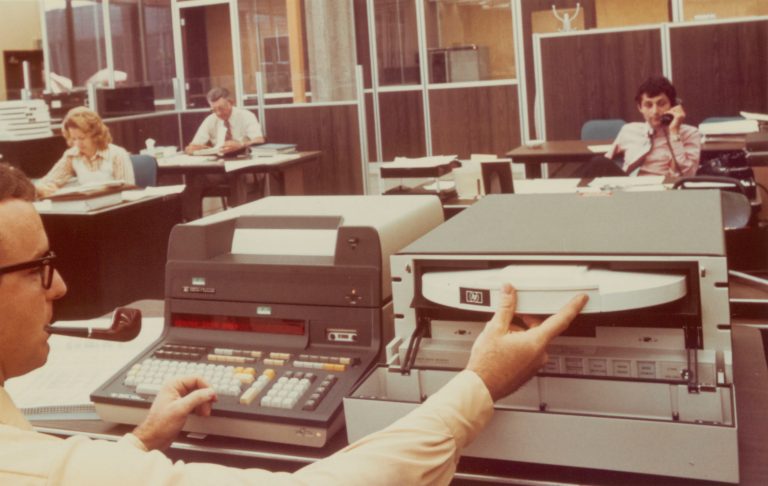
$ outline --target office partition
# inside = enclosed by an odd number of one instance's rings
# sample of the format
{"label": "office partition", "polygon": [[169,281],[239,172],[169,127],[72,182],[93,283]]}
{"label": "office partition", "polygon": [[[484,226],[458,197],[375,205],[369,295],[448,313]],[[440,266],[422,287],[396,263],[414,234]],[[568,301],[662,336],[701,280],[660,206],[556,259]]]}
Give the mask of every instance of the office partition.
{"label": "office partition", "polygon": [[598,30],[536,36],[537,66],[536,72],[537,102],[544,131],[537,136],[550,140],[579,139],[582,124],[590,119],[609,118],[622,118],[629,121],[641,118],[633,99],[638,85],[651,74],[662,75],[662,29],[658,26],[613,30]]}
{"label": "office partition", "polygon": [[678,92],[683,99],[688,123],[696,125],[708,116],[736,116],[741,110],[753,112],[768,112],[768,17],[701,23],[669,24],[669,33],[672,71],[671,75]]}

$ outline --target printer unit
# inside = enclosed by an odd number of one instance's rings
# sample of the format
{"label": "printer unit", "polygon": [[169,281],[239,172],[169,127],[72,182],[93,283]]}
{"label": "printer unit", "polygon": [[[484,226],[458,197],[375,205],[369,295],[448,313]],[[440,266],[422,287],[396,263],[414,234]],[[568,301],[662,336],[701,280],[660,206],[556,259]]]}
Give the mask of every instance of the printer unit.
{"label": "printer unit", "polygon": [[383,355],[383,345],[393,336],[389,256],[442,222],[443,218],[439,200],[431,195],[387,198],[381,196],[269,197],[172,229],[166,273],[165,325],[161,337],[91,395],[98,413],[104,421],[138,424],[143,420],[153,399],[169,376],[200,375],[218,392],[210,417],[189,416],[184,429],[188,431],[321,448],[343,424],[342,399]]}
{"label": "printer unit", "polygon": [[554,339],[547,350],[548,360],[535,376],[513,394],[496,402],[492,422],[462,454],[473,457],[738,483],[737,422],[732,367],[727,271],[721,215],[721,197],[718,191],[671,191],[663,192],[619,192],[607,195],[490,195],[392,256],[395,338],[387,345],[387,363],[374,368],[362,384],[344,401],[348,435],[350,442],[381,428],[425,400],[467,364],[473,342],[495,310],[502,284],[509,281],[517,290],[517,314],[552,315],[574,296],[586,292],[590,301],[564,334]]}

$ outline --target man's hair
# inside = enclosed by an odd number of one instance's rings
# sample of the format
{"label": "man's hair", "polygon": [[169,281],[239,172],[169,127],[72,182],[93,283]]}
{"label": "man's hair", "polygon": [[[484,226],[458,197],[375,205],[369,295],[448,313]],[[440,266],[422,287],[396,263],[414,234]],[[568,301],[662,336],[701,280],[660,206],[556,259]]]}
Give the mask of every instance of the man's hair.
{"label": "man's hair", "polygon": [[214,87],[207,93],[206,98],[209,103],[212,104],[222,98],[229,99],[230,97],[230,93],[228,89],[223,87]]}
{"label": "man's hair", "polygon": [[19,169],[7,163],[0,163],[0,201],[8,199],[19,199],[31,202],[35,200],[35,190],[34,186],[27,176]]}
{"label": "man's hair", "polygon": [[655,97],[664,94],[668,97],[671,104],[675,106],[677,98],[676,90],[670,81],[666,78],[662,76],[651,76],[640,85],[635,96],[635,100],[638,105],[641,103],[644,93],[647,97]]}
{"label": "man's hair", "polygon": [[62,123],[62,134],[71,147],[72,143],[69,131],[71,129],[78,129],[93,140],[97,150],[105,150],[112,141],[112,138],[109,129],[103,122],[97,113],[85,107],[81,106],[70,109]]}

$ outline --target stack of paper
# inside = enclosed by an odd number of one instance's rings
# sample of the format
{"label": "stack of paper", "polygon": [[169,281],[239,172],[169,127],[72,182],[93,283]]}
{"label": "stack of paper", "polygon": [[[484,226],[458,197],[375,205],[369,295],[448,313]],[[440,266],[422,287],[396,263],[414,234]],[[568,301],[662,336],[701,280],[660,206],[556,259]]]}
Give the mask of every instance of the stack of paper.
{"label": "stack of paper", "polygon": [[0,140],[26,140],[53,136],[50,114],[48,106],[42,99],[21,101],[16,100],[0,102]]}
{"label": "stack of paper", "polygon": [[267,143],[259,145],[253,146],[251,149],[252,153],[259,155],[269,155],[291,153],[296,152],[297,144]]}
{"label": "stack of paper", "polygon": [[744,141],[745,134],[757,132],[759,129],[757,120],[753,119],[749,120],[746,119],[742,120],[737,120],[718,122],[703,123],[699,125],[699,131],[702,135],[704,142],[714,142],[718,141],[733,142]]}

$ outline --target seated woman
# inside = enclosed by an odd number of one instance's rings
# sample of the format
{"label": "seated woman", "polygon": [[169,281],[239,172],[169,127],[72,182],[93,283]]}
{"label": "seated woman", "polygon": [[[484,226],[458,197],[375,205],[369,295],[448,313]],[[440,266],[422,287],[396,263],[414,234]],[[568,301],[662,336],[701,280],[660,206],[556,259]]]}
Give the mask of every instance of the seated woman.
{"label": "seated woman", "polygon": [[111,143],[112,139],[108,128],[96,113],[84,107],[76,107],[69,111],[62,123],[62,134],[70,147],[44,177],[36,183],[38,197],[48,197],[76,176],[79,184],[86,184],[116,180],[122,180],[127,184],[135,184],[133,169],[127,150]]}

